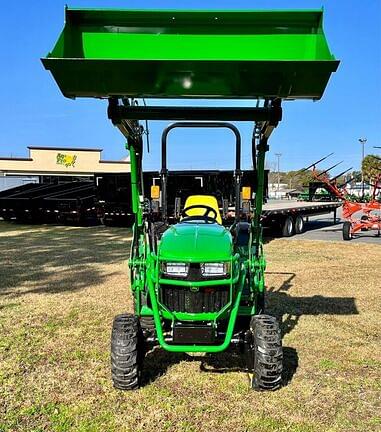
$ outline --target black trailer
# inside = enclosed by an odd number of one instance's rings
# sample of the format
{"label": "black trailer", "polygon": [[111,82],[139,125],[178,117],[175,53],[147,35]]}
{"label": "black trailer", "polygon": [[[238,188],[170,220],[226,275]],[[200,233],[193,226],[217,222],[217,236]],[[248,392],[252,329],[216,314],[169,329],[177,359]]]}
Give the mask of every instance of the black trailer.
{"label": "black trailer", "polygon": [[93,182],[75,182],[70,189],[45,198],[44,201],[43,211],[45,212],[45,219],[47,220],[54,214],[54,221],[61,224],[88,225],[97,223],[97,215],[95,203],[95,187]]}
{"label": "black trailer", "polygon": [[40,186],[39,184],[33,183],[28,183],[21,185],[8,189],[0,191],[0,215],[4,220],[9,221],[16,217],[15,209],[12,207],[16,207],[12,203],[11,197],[17,195],[24,193]]}
{"label": "black trailer", "polygon": [[88,208],[94,207],[95,213],[95,190],[93,182],[67,182],[69,183],[51,184],[28,184],[0,192],[0,216],[7,220],[15,219],[19,222],[32,223],[43,223],[60,222],[60,212],[64,211],[68,206],[73,210],[80,211],[79,220],[84,220],[83,211]]}
{"label": "black trailer", "polygon": [[103,225],[110,226],[131,226],[133,222],[133,218],[131,192],[131,177],[130,173],[98,173],[94,175],[96,195],[96,204],[97,218]]}

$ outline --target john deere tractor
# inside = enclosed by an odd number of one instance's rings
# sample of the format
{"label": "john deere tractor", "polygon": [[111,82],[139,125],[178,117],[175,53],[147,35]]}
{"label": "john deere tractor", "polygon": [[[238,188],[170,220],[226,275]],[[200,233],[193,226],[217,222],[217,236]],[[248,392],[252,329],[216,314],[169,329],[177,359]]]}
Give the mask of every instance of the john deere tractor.
{"label": "john deere tractor", "polygon": [[[265,313],[265,261],[262,244],[261,216],[264,192],[264,165],[270,135],[282,117],[281,100],[320,99],[332,72],[336,71],[338,63],[330,53],[322,27],[322,11],[152,11],[67,9],[64,29],[51,53],[41,61],[50,71],[66,97],[95,97],[108,99],[108,116],[124,135],[130,155],[132,202],[135,219],[129,264],[134,312],[117,315],[113,323],[111,341],[111,368],[114,387],[125,390],[136,389],[140,384],[145,353],[155,345],[172,352],[219,353],[237,345],[246,356],[252,388],[273,390],[281,386],[282,368],[282,345],[279,324],[275,318]],[[167,137],[174,128],[226,128],[235,139],[235,166],[229,198],[208,189],[208,194],[191,193],[182,201],[168,195],[168,180],[172,176],[167,167]],[[174,120],[162,133],[160,177],[146,196],[144,192],[142,163],[144,129],[138,120]],[[242,182],[241,157],[241,136],[236,126],[228,121],[244,121],[253,123],[251,146],[252,166],[255,182],[248,184]],[[255,102],[231,106],[151,104],[153,99],[244,99]],[[219,144],[202,140],[194,151],[201,152],[205,146],[219,145],[216,155],[226,149]]]}

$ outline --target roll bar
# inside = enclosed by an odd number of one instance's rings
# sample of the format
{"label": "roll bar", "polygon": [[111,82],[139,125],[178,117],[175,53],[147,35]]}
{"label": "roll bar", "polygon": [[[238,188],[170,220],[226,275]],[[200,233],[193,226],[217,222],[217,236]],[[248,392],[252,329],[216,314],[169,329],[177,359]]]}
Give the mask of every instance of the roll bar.
{"label": "roll bar", "polygon": [[235,176],[235,217],[237,221],[239,219],[240,207],[241,172],[241,136],[237,127],[230,123],[226,122],[176,122],[165,128],[162,134],[161,143],[161,162],[162,166],[161,171],[162,195],[162,209],[163,219],[167,220],[167,180],[168,176],[167,161],[167,147],[168,135],[170,131],[176,128],[225,128],[229,129],[234,133],[236,140]]}

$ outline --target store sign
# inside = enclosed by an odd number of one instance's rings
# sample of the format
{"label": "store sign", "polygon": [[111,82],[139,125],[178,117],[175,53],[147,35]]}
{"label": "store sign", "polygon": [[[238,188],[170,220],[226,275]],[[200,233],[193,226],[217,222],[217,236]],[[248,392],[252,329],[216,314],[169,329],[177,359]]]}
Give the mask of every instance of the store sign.
{"label": "store sign", "polygon": [[65,154],[61,153],[57,153],[56,158],[56,164],[59,165],[63,165],[66,167],[71,167],[69,166],[75,167],[75,164],[77,157],[76,155]]}

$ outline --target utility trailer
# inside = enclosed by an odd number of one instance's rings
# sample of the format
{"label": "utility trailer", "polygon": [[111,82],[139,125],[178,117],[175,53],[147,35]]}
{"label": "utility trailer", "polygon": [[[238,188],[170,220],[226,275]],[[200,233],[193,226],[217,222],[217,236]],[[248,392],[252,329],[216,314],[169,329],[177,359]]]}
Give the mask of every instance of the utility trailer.
{"label": "utility trailer", "polygon": [[[131,173],[125,172],[121,173],[98,173],[94,174],[94,180],[96,191],[96,206],[97,218],[103,225],[110,226],[122,226],[131,227],[134,222],[134,213],[132,208],[131,187]],[[143,172],[144,183],[145,187],[144,196],[149,196],[149,189],[150,185],[154,184],[155,180],[160,178],[159,172]]]}
{"label": "utility trailer", "polygon": [[67,190],[60,192],[48,197],[44,198],[42,211],[45,215],[45,220],[51,220],[57,223],[62,224],[87,225],[97,223],[97,215],[95,203],[95,188],[93,182],[88,182],[82,181],[80,182],[74,182],[70,183],[71,187]]}
{"label": "utility trailer", "polygon": [[25,223],[60,223],[65,219],[69,219],[67,216],[69,213],[71,222],[82,223],[87,217],[89,207],[95,214],[95,192],[93,182],[67,182],[69,183],[51,184],[29,184],[4,191],[0,193],[0,206],[1,216],[6,220],[16,219],[17,221]]}
{"label": "utility trailer", "polygon": [[33,183],[29,183],[21,185],[15,187],[0,191],[0,215],[4,220],[9,221],[17,216],[13,207],[12,202],[7,198],[14,195],[27,192],[28,191],[39,186],[39,184]]}
{"label": "utility trailer", "polygon": [[96,195],[96,207],[97,217],[100,223],[107,226],[124,226],[129,227],[133,226],[134,216],[131,203],[131,173],[96,173],[94,176]]}
{"label": "utility trailer", "polygon": [[28,185],[29,187],[22,190],[9,190],[7,194],[0,196],[0,207],[4,209],[18,221],[28,223],[42,223],[46,222],[46,215],[44,205],[44,199],[55,194],[68,189],[70,185],[66,183],[62,184],[36,184]]}
{"label": "utility trailer", "polygon": [[[282,353],[281,332],[277,320],[265,313],[265,289],[264,274],[266,263],[263,252],[261,219],[265,186],[265,155],[269,148],[270,135],[282,119],[282,99],[320,99],[331,75],[337,68],[339,63],[330,52],[322,27],[322,11],[182,11],[66,9],[65,27],[52,51],[42,62],[52,74],[63,94],[70,98],[83,97],[109,98],[108,117],[125,137],[131,164],[131,201],[135,220],[129,265],[134,312],[118,314],[113,322],[111,341],[111,370],[114,387],[126,390],[137,389],[141,383],[143,359],[148,349],[158,345],[169,352],[193,352],[218,353],[234,347],[241,349],[247,360],[247,371],[251,373],[251,387],[258,390],[273,390],[282,386]],[[168,188],[170,172],[167,166],[167,135],[175,128],[226,128],[234,139],[235,155],[234,184],[234,223],[225,227],[215,195],[190,195],[181,209],[180,220],[170,220],[169,215]],[[162,132],[160,182],[151,192],[151,199],[159,201],[159,220],[145,201],[142,171],[144,129],[138,120],[176,120]],[[244,211],[246,198],[251,199],[250,191],[242,187],[241,152],[241,136],[238,129],[231,121],[250,121],[253,125],[251,156],[257,180],[253,215]],[[255,99],[251,106],[171,106],[170,98],[194,99]],[[167,106],[151,105],[154,98],[167,98]],[[146,98],[146,105],[137,104],[136,98]]]}

